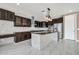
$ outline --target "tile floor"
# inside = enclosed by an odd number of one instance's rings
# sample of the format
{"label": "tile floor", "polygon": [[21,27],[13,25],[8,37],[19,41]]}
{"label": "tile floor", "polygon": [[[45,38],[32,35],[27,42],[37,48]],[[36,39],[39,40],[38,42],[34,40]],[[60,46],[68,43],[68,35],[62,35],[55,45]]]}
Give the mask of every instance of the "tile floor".
{"label": "tile floor", "polygon": [[14,43],[7,44],[5,45],[0,45],[0,55],[79,55],[79,43],[74,41],[68,40],[63,40],[58,42],[54,41],[53,41],[47,46],[40,50],[35,49],[31,47],[31,43],[30,40],[27,40],[16,44]]}

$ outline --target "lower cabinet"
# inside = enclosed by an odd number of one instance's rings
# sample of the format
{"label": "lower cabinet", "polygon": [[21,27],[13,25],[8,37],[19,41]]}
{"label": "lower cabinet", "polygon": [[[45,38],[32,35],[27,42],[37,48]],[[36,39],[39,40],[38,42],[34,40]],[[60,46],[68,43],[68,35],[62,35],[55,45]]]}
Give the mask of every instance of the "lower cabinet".
{"label": "lower cabinet", "polygon": [[19,42],[26,40],[31,39],[31,32],[18,32],[16,33],[15,34],[15,39],[14,40],[16,43]]}

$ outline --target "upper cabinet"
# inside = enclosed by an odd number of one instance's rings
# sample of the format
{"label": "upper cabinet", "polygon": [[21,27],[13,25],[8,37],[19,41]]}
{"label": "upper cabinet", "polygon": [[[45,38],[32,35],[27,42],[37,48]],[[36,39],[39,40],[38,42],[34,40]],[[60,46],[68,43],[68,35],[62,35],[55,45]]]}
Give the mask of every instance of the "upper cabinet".
{"label": "upper cabinet", "polygon": [[44,22],[46,21],[35,21],[35,27],[48,27],[50,24],[52,27],[53,24],[58,23],[63,23],[63,17],[59,17],[61,18],[52,19],[52,21]]}
{"label": "upper cabinet", "polygon": [[53,25],[53,21],[48,21],[48,25]]}
{"label": "upper cabinet", "polygon": [[63,23],[63,17],[59,17],[61,18],[57,18],[52,20],[54,24],[55,23]]}
{"label": "upper cabinet", "polygon": [[3,20],[14,21],[15,15],[15,13],[10,11],[6,10],[0,8],[0,20]]}
{"label": "upper cabinet", "polygon": [[48,22],[40,21],[42,22],[38,21],[35,21],[35,27],[48,27]]}
{"label": "upper cabinet", "polygon": [[21,27],[19,26],[24,27],[31,27],[31,19],[19,16],[16,16],[15,13],[4,9],[0,8],[0,20],[3,20],[14,21],[14,26],[18,26]]}
{"label": "upper cabinet", "polygon": [[17,26],[21,26],[22,22],[22,20],[20,16],[15,16],[14,25]]}
{"label": "upper cabinet", "polygon": [[22,17],[20,16],[15,16],[15,18],[14,25],[18,27],[18,26],[21,27],[31,27],[31,19]]}

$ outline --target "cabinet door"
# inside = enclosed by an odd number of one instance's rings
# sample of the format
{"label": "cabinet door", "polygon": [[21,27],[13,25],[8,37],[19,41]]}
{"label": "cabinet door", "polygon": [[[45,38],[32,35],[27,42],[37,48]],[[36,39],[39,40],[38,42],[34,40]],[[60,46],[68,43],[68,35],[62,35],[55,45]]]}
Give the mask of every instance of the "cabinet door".
{"label": "cabinet door", "polygon": [[3,20],[5,19],[5,10],[1,9],[0,10],[0,19]]}
{"label": "cabinet door", "polygon": [[29,27],[31,26],[31,22],[30,19],[24,18],[22,18],[22,26]]}
{"label": "cabinet door", "polygon": [[31,25],[31,20],[23,17],[17,16],[15,16],[15,26],[26,27],[30,27]]}
{"label": "cabinet door", "polygon": [[26,19],[24,18],[22,18],[22,24],[23,26],[27,26],[28,24]]}
{"label": "cabinet door", "polygon": [[31,32],[26,32],[27,38],[25,39],[30,39],[31,37]]}
{"label": "cabinet door", "polygon": [[35,21],[35,27],[41,27],[41,23],[39,21]]}
{"label": "cabinet door", "polygon": [[35,26],[36,28],[38,23],[37,21],[36,21],[34,22]]}
{"label": "cabinet door", "polygon": [[8,12],[8,20],[14,21],[14,13],[12,12]]}
{"label": "cabinet door", "polygon": [[21,17],[16,16],[15,19],[15,26],[22,26],[22,21]]}
{"label": "cabinet door", "polygon": [[35,21],[35,27],[48,27],[48,22],[44,22],[43,20],[43,22]]}
{"label": "cabinet door", "polygon": [[4,16],[5,20],[9,20],[8,17],[9,12],[8,11],[4,11],[5,18]]}
{"label": "cabinet door", "polygon": [[26,20],[27,26],[28,27],[32,26],[31,25],[31,20],[29,19]]}
{"label": "cabinet door", "polygon": [[15,35],[16,35],[14,40],[16,41],[14,42],[20,42],[22,38],[21,37],[21,33],[15,33]]}

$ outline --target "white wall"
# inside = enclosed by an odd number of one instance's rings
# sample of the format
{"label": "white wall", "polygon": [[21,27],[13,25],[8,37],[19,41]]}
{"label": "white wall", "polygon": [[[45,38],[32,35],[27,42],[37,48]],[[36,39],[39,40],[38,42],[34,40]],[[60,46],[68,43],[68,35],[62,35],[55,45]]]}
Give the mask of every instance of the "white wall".
{"label": "white wall", "polygon": [[10,21],[2,20],[0,20],[0,35],[7,34],[12,34],[13,32],[14,27],[14,23]]}

